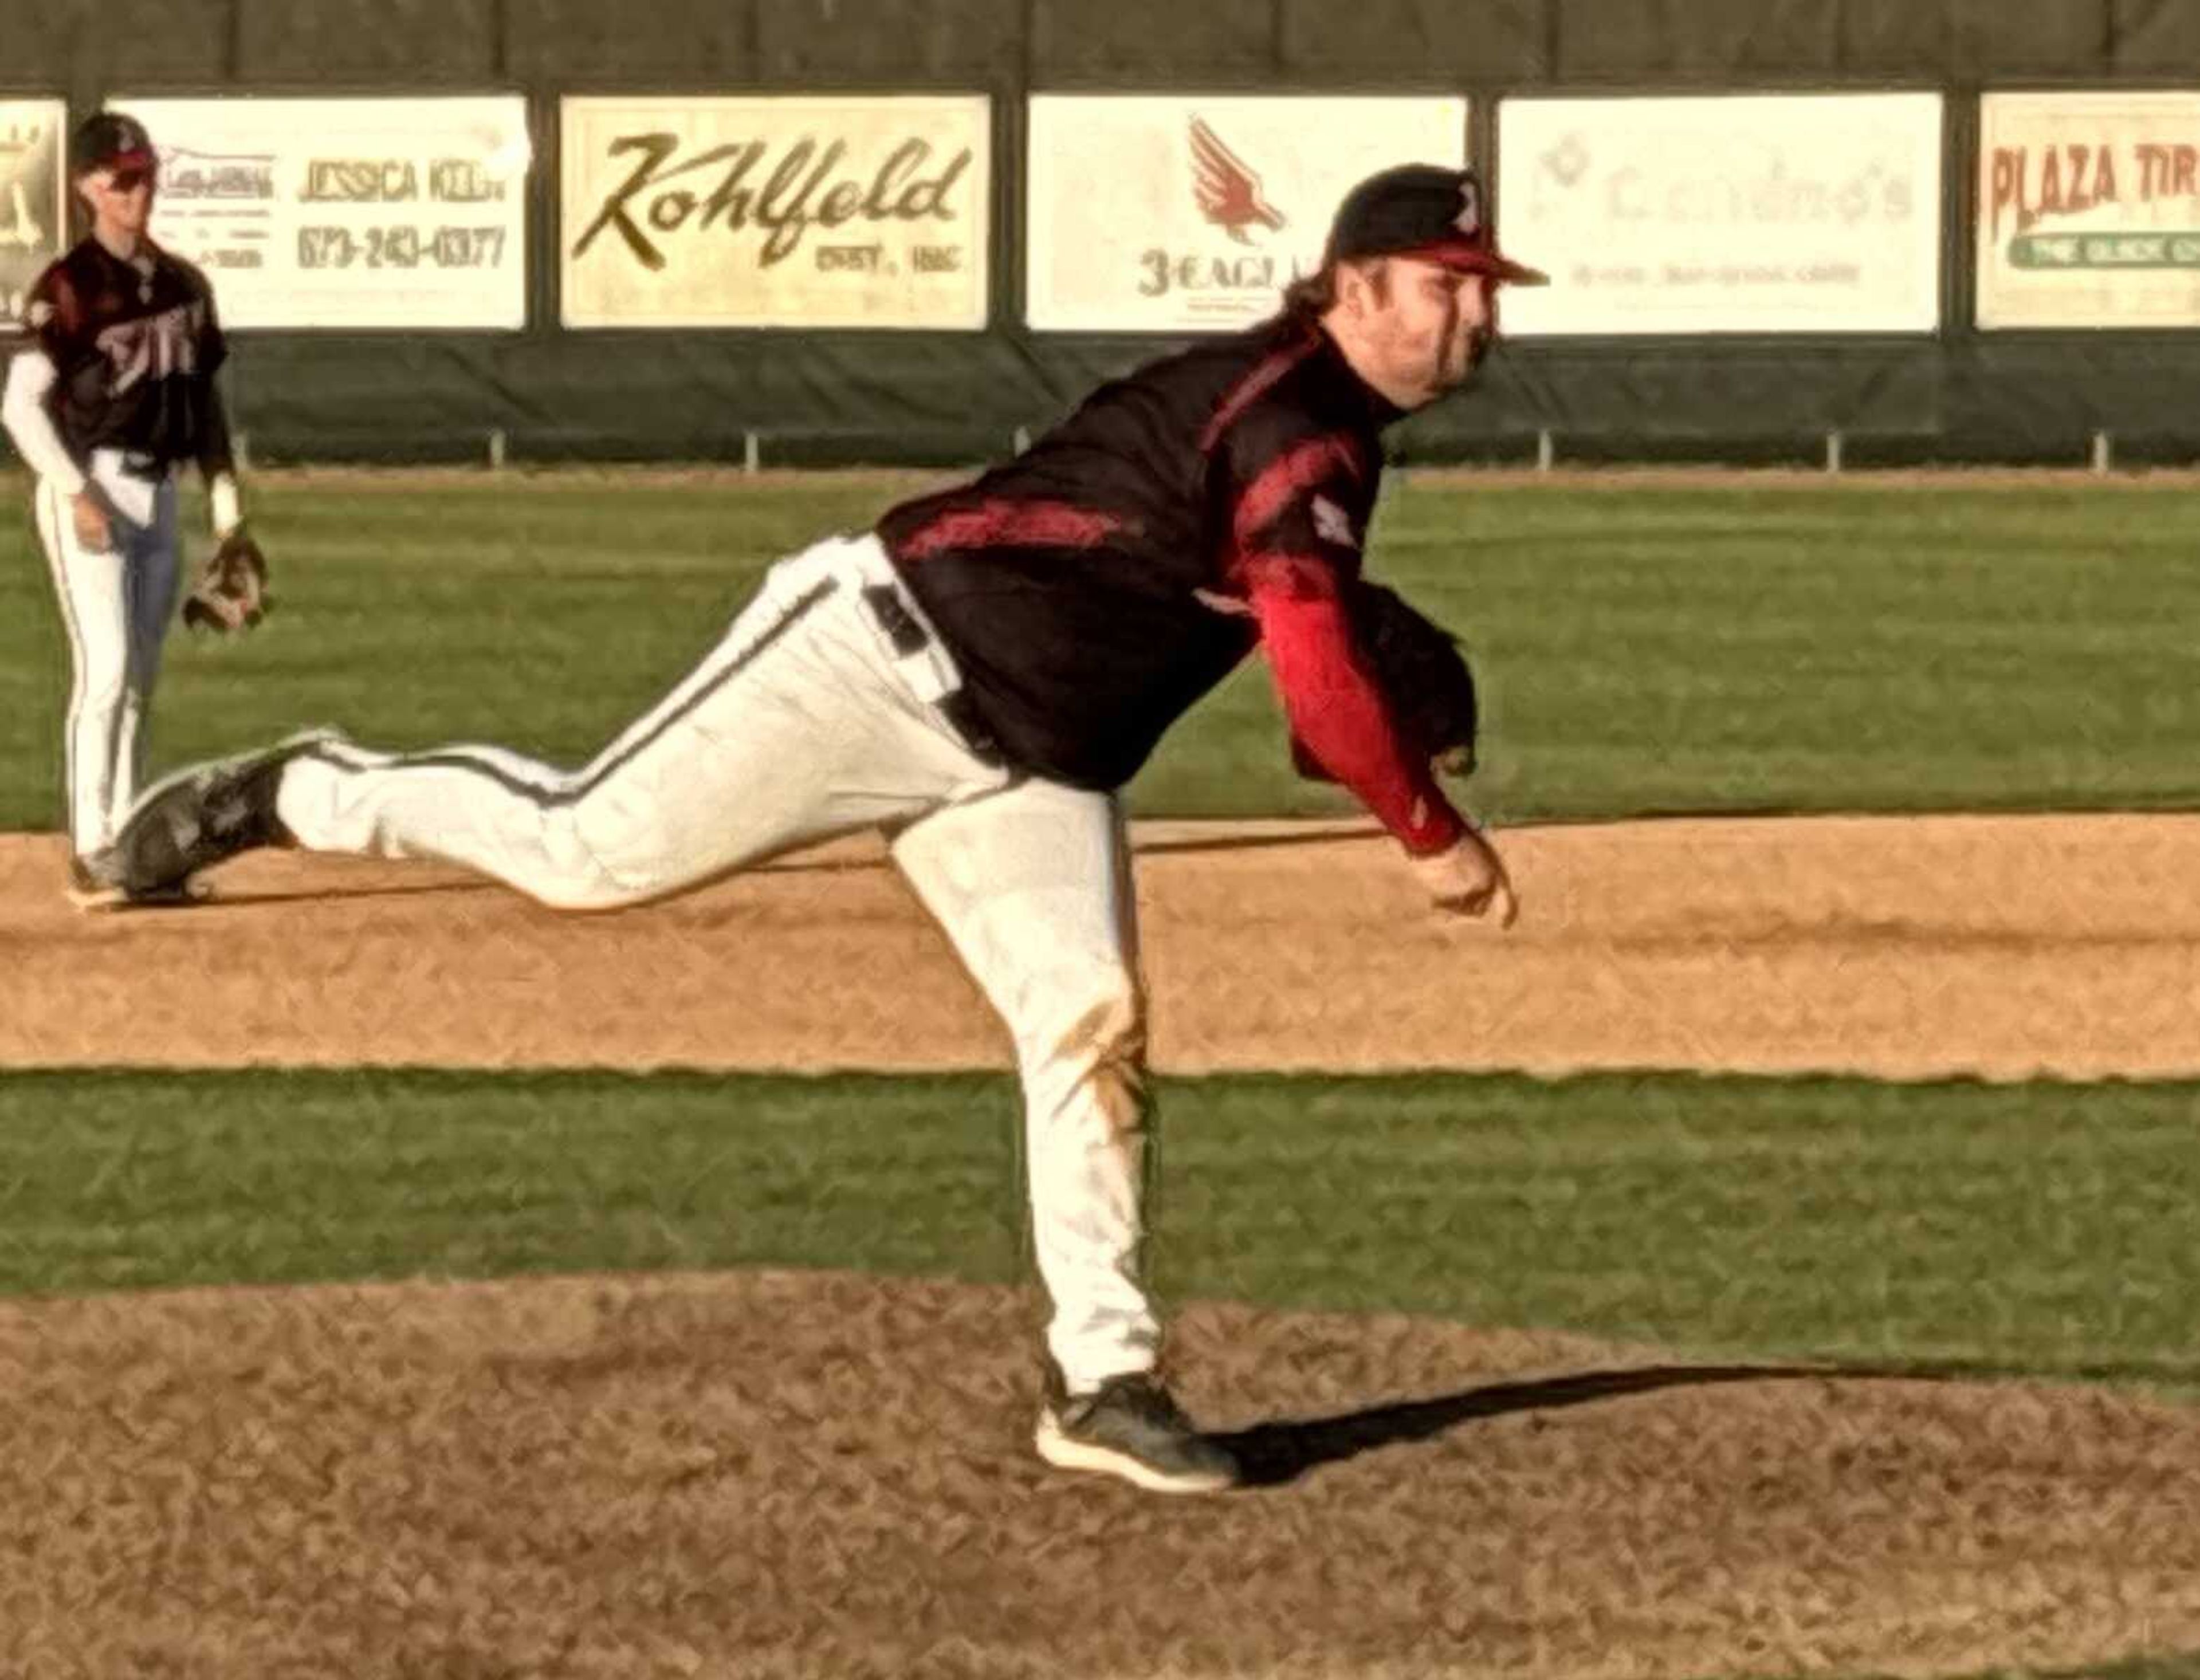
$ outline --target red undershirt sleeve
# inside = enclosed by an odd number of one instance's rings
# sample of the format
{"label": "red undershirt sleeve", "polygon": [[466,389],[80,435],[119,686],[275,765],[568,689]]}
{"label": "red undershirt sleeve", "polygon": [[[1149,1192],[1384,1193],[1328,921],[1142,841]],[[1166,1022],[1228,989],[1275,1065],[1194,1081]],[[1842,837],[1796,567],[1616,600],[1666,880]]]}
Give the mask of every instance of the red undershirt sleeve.
{"label": "red undershirt sleeve", "polygon": [[1380,691],[1360,662],[1335,567],[1320,557],[1258,553],[1241,561],[1241,575],[1292,732],[1326,771],[1353,792],[1414,856],[1440,852],[1459,841],[1467,825],[1440,790],[1430,765],[1415,761],[1401,743]]}

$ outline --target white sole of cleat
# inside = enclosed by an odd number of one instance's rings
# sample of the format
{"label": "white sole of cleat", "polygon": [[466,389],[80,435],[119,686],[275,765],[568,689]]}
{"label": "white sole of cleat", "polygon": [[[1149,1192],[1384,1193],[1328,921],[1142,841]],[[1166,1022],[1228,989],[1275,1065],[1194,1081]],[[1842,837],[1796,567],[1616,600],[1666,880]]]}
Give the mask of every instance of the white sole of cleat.
{"label": "white sole of cleat", "polygon": [[1052,1414],[1041,1414],[1033,1440],[1039,1456],[1055,1467],[1110,1474],[1149,1491],[1167,1494],[1202,1494],[1225,1491],[1235,1485],[1235,1478],[1214,1473],[1168,1476],[1126,1453],[1064,1435]]}
{"label": "white sole of cleat", "polygon": [[65,895],[73,907],[82,913],[117,913],[152,909],[170,909],[185,907],[208,901],[212,894],[193,885],[166,892],[132,895],[118,887],[86,888],[71,887],[65,889]]}

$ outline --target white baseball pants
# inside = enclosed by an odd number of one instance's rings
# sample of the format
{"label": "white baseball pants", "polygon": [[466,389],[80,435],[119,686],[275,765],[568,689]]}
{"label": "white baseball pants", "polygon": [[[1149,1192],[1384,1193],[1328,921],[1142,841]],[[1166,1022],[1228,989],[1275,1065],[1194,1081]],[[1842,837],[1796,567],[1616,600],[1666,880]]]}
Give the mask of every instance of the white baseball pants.
{"label": "white baseball pants", "polygon": [[35,492],[35,522],[51,572],[70,648],[73,675],[64,738],[66,817],[72,849],[80,857],[109,845],[142,785],[147,742],[146,716],[159,670],[163,643],[176,605],[179,577],[176,487],[173,474],[150,479],[126,474],[117,452],[102,450],[95,454],[91,475],[105,493],[109,506],[110,547],[87,551],[78,540],[68,499],[47,480]]}
{"label": "white baseball pants", "polygon": [[[875,537],[827,540],[775,566],[722,642],[662,701],[578,772],[564,773],[498,748],[467,745],[395,756],[337,744],[318,748],[288,766],[278,791],[278,816],[302,846],[317,851],[448,860],[482,872],[553,907],[606,909],[676,893],[802,843],[869,827],[891,833],[892,857],[1011,1031],[1026,1103],[1026,1149],[1037,1262],[1054,1305],[1047,1344],[1074,1391],[1154,1364],[1159,1326],[1138,1278],[1146,1154],[1144,1018],[1126,837],[1115,797],[1014,776],[972,751],[938,707],[958,679]],[[926,635],[922,647],[898,649],[866,592],[883,590]]]}

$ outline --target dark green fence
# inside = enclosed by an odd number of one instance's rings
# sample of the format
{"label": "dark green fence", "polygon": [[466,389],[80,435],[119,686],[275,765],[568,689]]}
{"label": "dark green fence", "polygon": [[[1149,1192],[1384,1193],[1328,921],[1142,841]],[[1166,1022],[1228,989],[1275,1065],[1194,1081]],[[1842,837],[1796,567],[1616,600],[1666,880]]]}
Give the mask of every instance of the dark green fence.
{"label": "dark green fence", "polygon": [[[1091,382],[1167,346],[1153,337],[1033,335],[1021,328],[1021,102],[1033,90],[1463,91],[1474,101],[1474,155],[1492,156],[1494,102],[1505,92],[1926,88],[1950,96],[1944,224],[1945,326],[1933,339],[1784,336],[1515,342],[1500,351],[1478,394],[1415,419],[1399,438],[1408,458],[1530,458],[1547,433],[1561,458],[1815,458],[1838,430],[1848,462],[1975,458],[2080,464],[2105,431],[2120,461],[2200,458],[2200,332],[1977,334],[1969,324],[1975,96],[1983,88],[2200,85],[2200,6],[2191,0],[0,0],[0,95],[61,95],[85,110],[109,93],[525,91],[533,101],[541,164],[532,175],[531,328],[518,335],[254,334],[234,365],[235,402],[255,457],[418,460],[482,456],[497,433],[513,459],[740,457],[753,435],[767,462],[968,461],[1050,421]],[[555,98],[563,92],[817,90],[986,90],[996,102],[992,324],[982,334],[739,331],[566,334],[555,325]]]}

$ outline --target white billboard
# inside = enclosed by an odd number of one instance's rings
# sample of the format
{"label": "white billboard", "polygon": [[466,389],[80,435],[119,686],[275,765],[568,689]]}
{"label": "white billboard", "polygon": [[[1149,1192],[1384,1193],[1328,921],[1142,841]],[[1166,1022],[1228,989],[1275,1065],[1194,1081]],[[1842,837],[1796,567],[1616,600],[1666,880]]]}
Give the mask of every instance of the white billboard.
{"label": "white billboard", "polygon": [[158,241],[208,271],[225,326],[249,328],[404,329],[461,328],[518,329],[525,324],[525,176],[530,149],[523,96],[118,99],[108,102],[143,122],[161,157],[161,184],[151,230]]}
{"label": "white billboard", "polygon": [[1234,330],[1273,313],[1289,282],[1319,265],[1330,222],[1345,192],[1363,178],[1398,163],[1421,162],[1457,166],[1466,160],[1467,102],[1456,97],[1226,96],[1035,95],[1029,105],[1026,322],[1035,330],[1171,332]]}
{"label": "white billboard", "polygon": [[1551,274],[1552,286],[1506,294],[1504,323],[1509,335],[1706,334],[1739,332],[1929,332],[1940,321],[1942,100],[1936,93],[1507,100],[1499,108],[1497,227],[1503,248]]}
{"label": "white billboard", "polygon": [[561,318],[567,327],[831,327],[980,330],[986,324],[991,187],[991,103],[986,96],[758,96],[740,97],[569,97],[561,102]]}
{"label": "white billboard", "polygon": [[1982,329],[2078,327],[2162,328],[2200,326],[2200,91],[1990,94],[1982,97],[1976,220],[1978,324]]}
{"label": "white billboard", "polygon": [[61,155],[65,143],[66,108],[57,100],[0,100],[0,335],[20,330],[28,290],[41,271],[66,248],[67,222]]}

